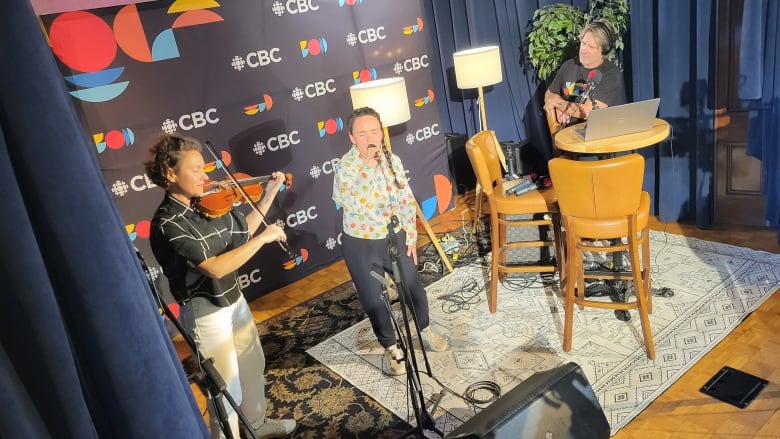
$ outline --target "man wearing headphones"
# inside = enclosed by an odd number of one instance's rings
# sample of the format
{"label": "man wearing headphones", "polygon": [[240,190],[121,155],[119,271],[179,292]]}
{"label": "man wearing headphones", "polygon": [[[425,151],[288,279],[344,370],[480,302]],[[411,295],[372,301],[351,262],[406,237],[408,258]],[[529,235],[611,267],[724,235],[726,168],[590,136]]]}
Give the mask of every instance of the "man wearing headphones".
{"label": "man wearing headphones", "polygon": [[[545,93],[543,108],[547,111],[555,109],[558,122],[568,125],[586,120],[595,103],[600,108],[624,103],[625,97],[622,72],[606,57],[610,52],[614,43],[614,34],[608,22],[601,20],[595,20],[584,27],[579,36],[580,43],[578,57],[564,62],[558,70]],[[588,79],[600,76],[601,80],[588,94],[587,102],[581,102],[589,86]],[[597,69],[601,75],[593,74]]]}
{"label": "man wearing headphones", "polygon": [[[625,103],[625,96],[622,71],[606,57],[614,46],[614,34],[608,22],[603,20],[594,20],[583,28],[579,35],[580,44],[578,57],[564,62],[558,70],[545,93],[544,104],[545,112],[554,108],[558,122],[566,126],[582,122],[587,119],[588,115],[595,105],[601,108]],[[586,252],[583,261],[586,270],[598,269],[607,263],[607,255],[603,252]],[[600,76],[601,80],[588,92],[587,88],[594,85],[587,80]]]}

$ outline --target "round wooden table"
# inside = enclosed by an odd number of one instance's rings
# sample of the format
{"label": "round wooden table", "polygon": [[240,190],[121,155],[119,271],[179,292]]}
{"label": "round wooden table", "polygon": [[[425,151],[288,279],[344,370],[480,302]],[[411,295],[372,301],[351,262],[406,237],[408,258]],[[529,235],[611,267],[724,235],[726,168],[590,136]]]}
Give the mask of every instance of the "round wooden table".
{"label": "round wooden table", "polygon": [[583,140],[575,131],[585,127],[585,122],[560,130],[554,137],[554,143],[559,149],[573,153],[582,154],[609,154],[633,150],[656,144],[666,139],[670,133],[670,124],[662,119],[656,118],[651,129],[635,133],[587,141]]}

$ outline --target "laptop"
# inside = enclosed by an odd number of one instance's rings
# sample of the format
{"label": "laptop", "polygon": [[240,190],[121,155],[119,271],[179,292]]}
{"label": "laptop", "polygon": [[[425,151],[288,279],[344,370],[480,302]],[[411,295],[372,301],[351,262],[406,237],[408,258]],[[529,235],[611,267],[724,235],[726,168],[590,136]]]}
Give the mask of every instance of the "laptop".
{"label": "laptop", "polygon": [[589,114],[585,127],[575,130],[576,134],[584,140],[588,141],[645,131],[651,129],[659,107],[660,98],[647,100],[592,110]]}

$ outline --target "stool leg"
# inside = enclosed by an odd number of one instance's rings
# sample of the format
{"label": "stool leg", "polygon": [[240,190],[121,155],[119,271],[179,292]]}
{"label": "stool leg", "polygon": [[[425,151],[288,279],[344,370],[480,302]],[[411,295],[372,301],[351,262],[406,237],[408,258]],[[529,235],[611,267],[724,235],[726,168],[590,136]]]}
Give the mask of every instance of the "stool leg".
{"label": "stool leg", "polygon": [[[635,233],[629,237],[630,243],[629,251],[631,260],[634,284],[636,292],[637,310],[639,314],[647,356],[650,360],[655,360],[655,350],[651,327],[649,320],[647,299],[648,295],[645,289],[645,283],[642,277],[642,272],[643,268],[640,264],[639,247]],[[630,228],[629,231],[636,232]]]}
{"label": "stool leg", "polygon": [[478,230],[478,226],[482,212],[481,213],[482,207],[482,192],[481,187],[478,182],[475,189],[475,211],[473,220],[473,224],[472,233],[476,234]]}

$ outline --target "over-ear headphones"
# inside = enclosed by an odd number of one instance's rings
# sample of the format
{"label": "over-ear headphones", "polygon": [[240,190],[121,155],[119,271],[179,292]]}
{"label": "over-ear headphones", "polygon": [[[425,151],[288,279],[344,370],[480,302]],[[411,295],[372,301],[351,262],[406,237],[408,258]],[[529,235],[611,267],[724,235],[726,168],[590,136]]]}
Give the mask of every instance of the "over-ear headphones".
{"label": "over-ear headphones", "polygon": [[602,49],[602,54],[605,55],[609,54],[612,50],[614,45],[615,39],[615,34],[610,24],[606,20],[602,19],[596,19],[592,21],[587,25],[588,30],[600,32],[604,38],[604,43]]}

